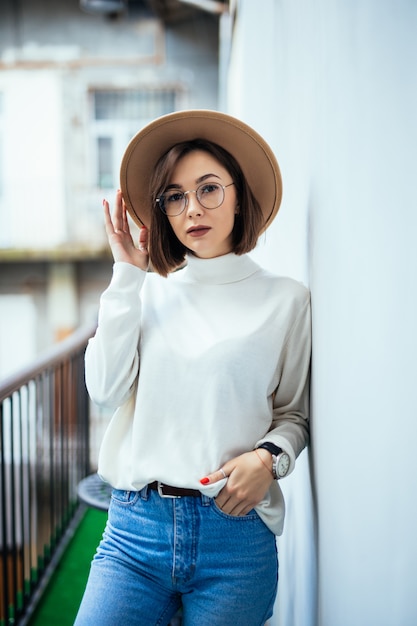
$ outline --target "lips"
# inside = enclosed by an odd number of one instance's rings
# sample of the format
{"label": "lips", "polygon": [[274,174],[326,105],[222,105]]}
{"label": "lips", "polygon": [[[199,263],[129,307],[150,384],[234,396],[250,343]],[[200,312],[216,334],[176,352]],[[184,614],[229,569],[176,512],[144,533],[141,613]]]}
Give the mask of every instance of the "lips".
{"label": "lips", "polygon": [[206,234],[211,228],[208,226],[203,225],[199,225],[197,226],[193,226],[186,230],[187,234],[191,236],[192,237],[200,237]]}

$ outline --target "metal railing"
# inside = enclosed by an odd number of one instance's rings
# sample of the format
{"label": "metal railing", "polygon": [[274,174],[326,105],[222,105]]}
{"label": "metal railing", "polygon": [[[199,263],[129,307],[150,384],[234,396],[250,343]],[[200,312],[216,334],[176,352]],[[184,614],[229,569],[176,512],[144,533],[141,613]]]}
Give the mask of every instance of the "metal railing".
{"label": "metal railing", "polygon": [[66,530],[77,510],[77,484],[89,471],[89,402],[84,381],[84,353],[86,344],[94,329],[80,329],[62,342],[28,368],[0,383],[0,537],[1,551],[0,574],[0,626],[16,625],[24,615],[43,579],[47,567],[57,550]]}

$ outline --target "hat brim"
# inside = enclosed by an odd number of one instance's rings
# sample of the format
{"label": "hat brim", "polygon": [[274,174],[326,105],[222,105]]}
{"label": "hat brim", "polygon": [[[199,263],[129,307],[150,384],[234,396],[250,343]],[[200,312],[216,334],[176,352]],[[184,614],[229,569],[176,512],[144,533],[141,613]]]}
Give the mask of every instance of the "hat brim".
{"label": "hat brim", "polygon": [[229,152],[238,162],[252,192],[259,203],[264,216],[264,222],[259,235],[268,227],[278,212],[282,196],[282,180],[278,163],[270,147],[260,135],[249,126],[234,117],[213,110],[187,110],[169,114],[158,118],[146,126],[133,137],[127,147],[121,163],[120,181],[122,194],[128,211],[134,221],[140,226],[144,225],[149,228],[150,222],[150,181],[155,167],[160,158],[177,143],[197,139],[205,139],[217,144]]}

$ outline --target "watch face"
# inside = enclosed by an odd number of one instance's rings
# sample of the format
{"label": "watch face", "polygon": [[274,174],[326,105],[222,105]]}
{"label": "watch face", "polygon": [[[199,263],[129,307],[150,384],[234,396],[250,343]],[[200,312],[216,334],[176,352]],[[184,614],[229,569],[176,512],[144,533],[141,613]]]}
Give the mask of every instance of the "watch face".
{"label": "watch face", "polygon": [[277,468],[277,473],[279,477],[284,477],[287,473],[289,469],[290,463],[290,458],[288,454],[284,453],[283,453],[278,457]]}

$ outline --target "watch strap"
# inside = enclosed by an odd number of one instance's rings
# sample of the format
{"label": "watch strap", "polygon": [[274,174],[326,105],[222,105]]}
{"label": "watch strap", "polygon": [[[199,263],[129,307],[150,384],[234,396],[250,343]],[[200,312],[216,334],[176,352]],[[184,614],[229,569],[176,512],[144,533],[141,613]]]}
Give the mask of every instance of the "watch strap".
{"label": "watch strap", "polygon": [[277,456],[281,453],[282,453],[282,449],[274,444],[270,442],[264,442],[257,446],[258,449],[261,448],[268,450],[272,455]]}

